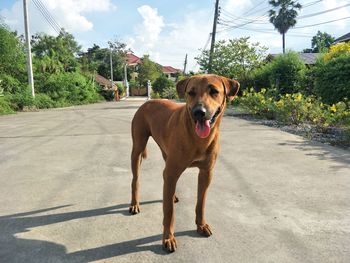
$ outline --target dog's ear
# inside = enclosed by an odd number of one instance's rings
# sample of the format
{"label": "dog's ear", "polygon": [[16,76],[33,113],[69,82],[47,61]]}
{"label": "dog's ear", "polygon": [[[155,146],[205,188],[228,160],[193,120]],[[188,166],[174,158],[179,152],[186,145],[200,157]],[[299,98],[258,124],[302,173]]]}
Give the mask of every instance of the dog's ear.
{"label": "dog's ear", "polygon": [[190,80],[190,78],[186,78],[184,79],[183,79],[178,82],[177,81],[176,88],[177,92],[179,96],[179,98],[184,98],[185,96],[187,86]]}
{"label": "dog's ear", "polygon": [[225,88],[226,96],[230,102],[231,101],[232,101],[235,95],[238,93],[240,86],[239,82],[235,80],[230,79],[225,77],[221,77],[221,79],[223,83]]}

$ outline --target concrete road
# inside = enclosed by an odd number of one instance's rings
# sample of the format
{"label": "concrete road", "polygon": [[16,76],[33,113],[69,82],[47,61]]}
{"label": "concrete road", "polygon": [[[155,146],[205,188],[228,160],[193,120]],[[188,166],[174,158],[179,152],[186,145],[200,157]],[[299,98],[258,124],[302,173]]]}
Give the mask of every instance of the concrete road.
{"label": "concrete road", "polygon": [[207,220],[214,230],[214,235],[209,238],[199,237],[194,230],[197,169],[188,169],[179,180],[177,191],[180,201],[176,206],[175,225],[178,249],[175,253],[167,255],[161,248],[162,218],[162,176],[163,162],[156,144],[151,140],[148,146],[148,159],[143,163],[141,178],[141,214],[134,216],[128,214],[131,176],[129,158],[131,148],[130,121],[141,101],[123,101],[60,109],[4,116],[0,116],[0,262],[208,262],[350,262],[350,151],[307,141],[297,136],[234,117],[225,117],[222,123],[221,138],[221,153],[216,166],[214,180],[210,188],[207,203]]}

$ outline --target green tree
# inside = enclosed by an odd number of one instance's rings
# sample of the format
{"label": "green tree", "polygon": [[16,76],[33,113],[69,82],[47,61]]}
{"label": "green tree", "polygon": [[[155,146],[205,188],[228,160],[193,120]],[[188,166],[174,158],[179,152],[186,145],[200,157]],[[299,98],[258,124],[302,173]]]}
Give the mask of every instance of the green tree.
{"label": "green tree", "polygon": [[139,73],[138,78],[140,85],[145,86],[147,85],[147,81],[149,80],[152,82],[154,82],[162,73],[161,68],[162,67],[149,59],[149,55],[144,55],[142,59],[140,60],[142,61],[139,67],[138,72]]}
{"label": "green tree", "polygon": [[293,52],[286,52],[288,53],[279,55],[272,61],[270,65],[266,65],[270,73],[269,79],[272,87],[276,87],[279,93],[279,94],[294,93],[300,91],[301,87],[301,82],[303,79],[305,73],[306,67],[302,61],[297,53]]}
{"label": "green tree", "polygon": [[[236,78],[242,80],[246,78],[250,71],[254,69],[259,67],[263,62],[266,57],[267,47],[262,46],[258,43],[249,43],[249,37],[244,37],[238,39],[224,40],[218,41],[215,45],[213,56],[212,65],[212,72],[216,74],[232,78]],[[209,68],[209,51],[204,49],[199,56],[195,58],[200,67],[201,70],[207,72]]]}
{"label": "green tree", "polygon": [[[273,9],[269,10],[269,13],[270,21],[282,36],[283,53],[285,53],[285,35],[290,28],[295,26],[297,21],[296,22],[296,18],[298,15],[298,11],[296,10],[300,10],[302,6],[297,1],[291,0],[269,0],[269,4],[272,5]],[[276,8],[279,8],[278,12],[275,11]]]}
{"label": "green tree", "polygon": [[57,37],[46,35],[48,34],[37,34],[32,37],[32,49],[34,56],[39,60],[36,62],[38,69],[42,72],[57,73],[62,71],[67,72],[73,72],[77,70],[78,66],[78,61],[76,58],[77,54],[81,51],[81,46],[75,41],[74,36],[67,32],[62,29]]}
{"label": "green tree", "polygon": [[315,36],[314,35],[311,42],[312,50],[313,53],[325,52],[328,51],[329,47],[334,43],[335,39],[329,34],[325,32],[320,32],[319,30]]}
{"label": "green tree", "polygon": [[24,49],[22,44],[17,37],[15,33],[11,32],[6,26],[0,24],[0,75],[6,74],[21,81],[25,81],[26,77],[26,69]]}
{"label": "green tree", "polygon": [[80,53],[80,61],[82,65],[82,70],[90,72],[96,72],[107,79],[111,79],[110,64],[110,56],[112,52],[113,76],[114,80],[122,80],[124,77],[124,67],[126,60],[126,44],[125,44],[117,40],[109,42],[109,48],[100,48],[98,45],[94,44],[93,47],[88,49],[87,52]]}
{"label": "green tree", "polygon": [[175,83],[167,78],[166,76],[162,75],[161,76],[157,78],[154,82],[152,86],[153,91],[160,94],[167,88],[176,86],[175,85]]}
{"label": "green tree", "polygon": [[315,80],[314,91],[317,96],[321,97],[322,101],[330,104],[349,99],[350,97],[350,53],[343,53],[329,60],[319,59],[316,64],[314,69],[315,71]]}

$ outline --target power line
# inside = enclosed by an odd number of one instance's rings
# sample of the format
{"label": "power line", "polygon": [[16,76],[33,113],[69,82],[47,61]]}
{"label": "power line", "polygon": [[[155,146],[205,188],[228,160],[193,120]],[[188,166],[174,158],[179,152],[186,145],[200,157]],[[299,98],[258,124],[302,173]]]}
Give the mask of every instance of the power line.
{"label": "power line", "polygon": [[[238,28],[238,30],[242,30],[255,32],[271,34],[276,34],[277,32],[275,30],[265,29],[266,28],[262,29],[256,29],[244,27],[240,28]],[[288,36],[299,37],[303,37],[308,38],[313,36],[306,34],[297,34],[299,33],[292,34],[294,33],[290,34],[289,32]],[[217,33],[223,32],[221,31]]]}
{"label": "power line", "polygon": [[334,22],[343,20],[348,19],[350,18],[350,16],[349,16],[347,17],[346,17],[334,20],[323,22],[315,24],[308,25],[296,27],[295,27],[291,29],[295,29],[304,28],[311,27],[324,24],[332,23]]}
{"label": "power line", "polygon": [[350,6],[350,3],[346,4],[345,5],[330,9],[319,12],[306,15],[301,16],[297,19],[302,19],[311,17],[326,13],[334,11],[345,7]]}
{"label": "power line", "polygon": [[44,17],[49,23],[55,27],[56,31],[58,30],[59,31],[61,30],[61,26],[59,24],[55,19],[50,12],[42,2],[41,0],[32,0],[34,1],[38,4],[39,8],[39,10],[43,15]]}
{"label": "power line", "polygon": [[305,8],[319,3],[325,0],[316,0],[318,1],[311,2],[304,4],[302,4],[302,8]]}
{"label": "power line", "polygon": [[265,0],[263,0],[260,2],[252,8],[244,13],[243,14],[243,15],[247,15],[257,7],[261,5],[267,1]]}
{"label": "power line", "polygon": [[61,28],[57,21],[55,20],[51,14],[47,9],[43,3],[39,0],[33,0],[34,5],[35,5],[38,10],[43,16],[49,25],[53,28],[55,32],[59,34],[61,30]]}

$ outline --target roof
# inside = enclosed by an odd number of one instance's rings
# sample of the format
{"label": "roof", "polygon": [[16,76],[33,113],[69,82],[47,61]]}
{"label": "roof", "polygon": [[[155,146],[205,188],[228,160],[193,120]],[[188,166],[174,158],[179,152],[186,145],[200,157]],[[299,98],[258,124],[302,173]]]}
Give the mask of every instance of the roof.
{"label": "roof", "polygon": [[127,53],[127,64],[131,65],[132,64],[137,64],[141,63],[141,59],[132,53]]}
{"label": "roof", "polygon": [[181,70],[177,69],[176,69],[170,66],[163,66],[162,71],[164,73],[177,73]]}
{"label": "roof", "polygon": [[320,53],[299,53],[299,55],[301,59],[304,63],[304,64],[309,65],[314,65],[316,63],[317,57],[318,57]]}
{"label": "roof", "polygon": [[335,40],[334,44],[338,44],[337,43],[350,41],[350,32],[336,39]]}
{"label": "roof", "polygon": [[[320,53],[298,53],[298,54],[300,58],[304,63],[306,65],[314,65],[316,63],[317,57],[318,57]],[[269,54],[274,58],[281,54]]]}
{"label": "roof", "polygon": [[[109,88],[111,87],[111,81],[98,74],[96,74],[95,77],[95,81],[99,84],[103,86],[105,86]],[[115,84],[112,85],[115,86]]]}

